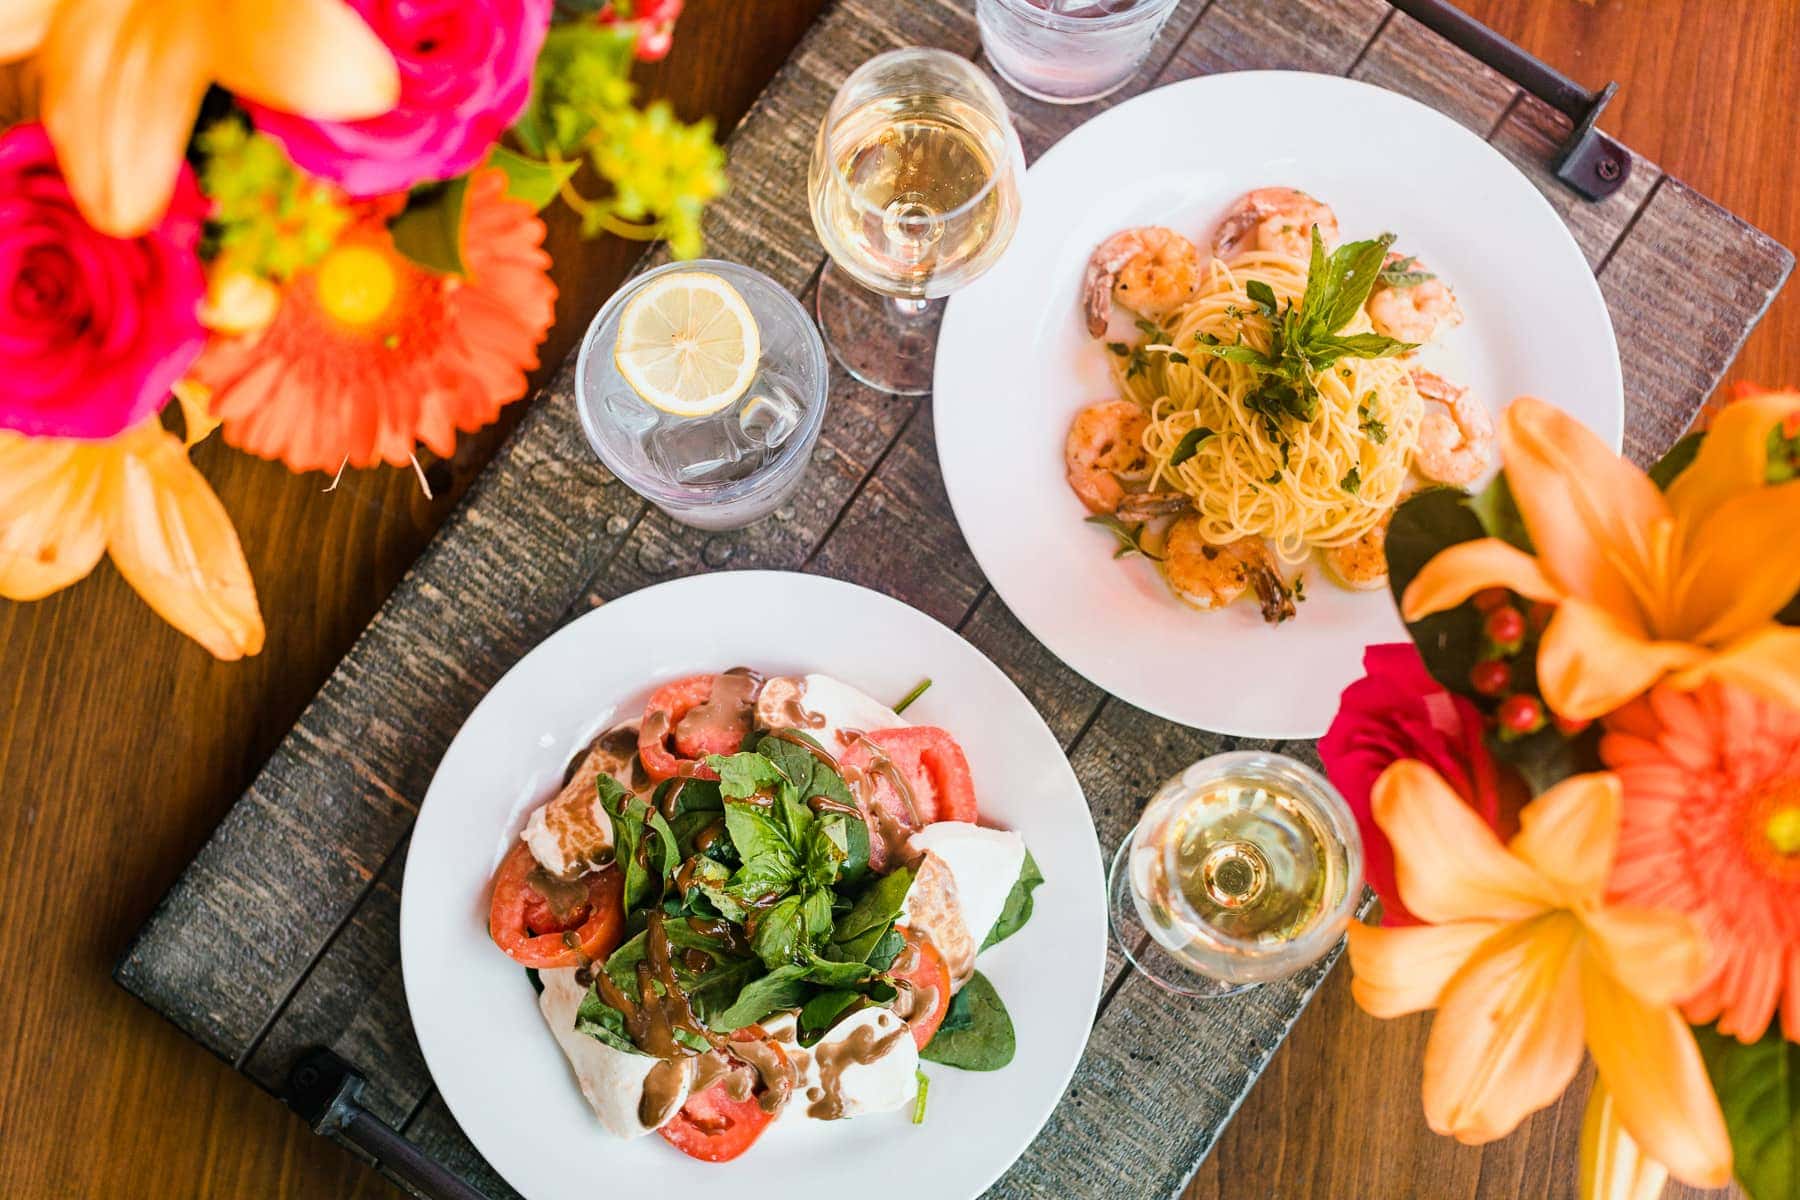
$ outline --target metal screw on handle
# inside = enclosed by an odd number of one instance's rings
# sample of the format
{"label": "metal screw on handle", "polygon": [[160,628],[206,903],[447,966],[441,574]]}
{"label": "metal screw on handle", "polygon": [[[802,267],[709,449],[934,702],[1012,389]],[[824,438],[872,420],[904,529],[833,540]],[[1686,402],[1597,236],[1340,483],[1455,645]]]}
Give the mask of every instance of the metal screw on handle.
{"label": "metal screw on handle", "polygon": [[427,1200],[483,1200],[487,1199],[362,1106],[359,1099],[365,1082],[349,1063],[328,1050],[317,1048],[304,1052],[291,1069],[281,1098],[319,1134],[340,1140],[373,1162],[413,1193]]}
{"label": "metal screw on handle", "polygon": [[1617,82],[1610,82],[1598,92],[1592,92],[1444,0],[1390,0],[1391,5],[1502,75],[1533,96],[1568,117],[1574,127],[1561,146],[1553,168],[1558,179],[1587,200],[1597,202],[1616,192],[1629,177],[1632,159],[1627,149],[1595,128],[1601,112],[1617,92]]}

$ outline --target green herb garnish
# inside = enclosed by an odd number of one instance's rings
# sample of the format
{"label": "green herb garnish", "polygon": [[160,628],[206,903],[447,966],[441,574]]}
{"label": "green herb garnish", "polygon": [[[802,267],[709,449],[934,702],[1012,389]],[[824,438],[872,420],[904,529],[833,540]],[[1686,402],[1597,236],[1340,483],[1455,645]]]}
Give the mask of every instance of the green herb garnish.
{"label": "green herb garnish", "polygon": [[932,679],[925,678],[912,688],[891,711],[897,714],[901,713],[921,696],[932,686]]}
{"label": "green herb garnish", "polygon": [[1112,533],[1120,543],[1112,556],[1118,560],[1135,554],[1160,563],[1162,557],[1146,549],[1141,542],[1142,524],[1132,525],[1111,514],[1097,514],[1085,518],[1087,523],[1099,525]]}
{"label": "green herb garnish", "polygon": [[1343,491],[1353,494],[1357,493],[1360,487],[1361,481],[1360,471],[1358,467],[1352,467],[1339,483]]}
{"label": "green herb garnish", "polygon": [[1195,455],[1201,443],[1211,437],[1215,436],[1215,431],[1202,425],[1188,431],[1180,438],[1171,452],[1168,461],[1168,467],[1176,467],[1187,461]]}
{"label": "green herb garnish", "polygon": [[1373,403],[1376,398],[1376,392],[1369,391],[1358,405],[1359,428],[1371,443],[1378,445],[1384,444],[1388,435],[1385,423],[1373,415]]}
{"label": "green herb garnish", "polygon": [[1436,278],[1435,274],[1420,269],[1416,258],[1412,256],[1405,256],[1383,266],[1378,274],[1380,283],[1391,288],[1404,288],[1413,287]]}

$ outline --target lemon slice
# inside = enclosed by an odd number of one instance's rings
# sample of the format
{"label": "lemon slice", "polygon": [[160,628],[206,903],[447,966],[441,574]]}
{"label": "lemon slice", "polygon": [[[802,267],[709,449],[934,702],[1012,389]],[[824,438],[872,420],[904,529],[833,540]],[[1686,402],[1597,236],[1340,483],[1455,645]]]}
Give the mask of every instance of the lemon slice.
{"label": "lemon slice", "polygon": [[742,396],[755,376],[760,354],[760,335],[754,318],[744,299],[724,278],[708,272],[688,271],[663,275],[642,288],[625,306],[615,345],[615,365],[625,380],[647,403],[679,417],[701,417],[718,411]]}

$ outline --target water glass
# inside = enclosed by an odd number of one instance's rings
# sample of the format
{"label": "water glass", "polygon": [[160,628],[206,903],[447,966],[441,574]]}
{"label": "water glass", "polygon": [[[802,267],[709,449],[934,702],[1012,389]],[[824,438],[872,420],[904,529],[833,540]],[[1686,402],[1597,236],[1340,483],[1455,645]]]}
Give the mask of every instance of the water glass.
{"label": "water glass", "polygon": [[977,0],[977,16],[983,48],[996,71],[1020,92],[1052,103],[1079,103],[1103,97],[1124,85],[1141,67],[1156,36],[1179,0]]}
{"label": "water glass", "polygon": [[[703,529],[736,529],[766,516],[786,502],[798,487],[816,442],[826,407],[829,378],[825,348],[808,314],[792,294],[762,273],[724,260],[699,260],[668,264],[630,280],[604,306],[591,323],[578,353],[575,384],[578,415],[593,450],[614,475],[677,521]],[[741,396],[717,412],[703,417],[676,417],[645,402],[619,373],[613,358],[621,315],[633,296],[654,279],[673,272],[707,272],[724,278],[744,298],[760,334],[760,360],[754,377]]]}

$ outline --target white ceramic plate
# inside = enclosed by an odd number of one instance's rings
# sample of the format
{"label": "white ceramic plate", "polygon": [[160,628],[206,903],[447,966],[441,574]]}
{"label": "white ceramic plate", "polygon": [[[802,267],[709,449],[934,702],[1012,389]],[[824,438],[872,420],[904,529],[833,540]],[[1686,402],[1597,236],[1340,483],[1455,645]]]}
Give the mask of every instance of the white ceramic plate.
{"label": "white ceramic plate", "polygon": [[1455,287],[1468,320],[1431,350],[1431,365],[1470,387],[1495,411],[1516,394],[1535,394],[1571,412],[1616,447],[1622,428],[1622,382],[1611,324],[1594,278],[1565,226],[1531,183],[1499,153],[1457,123],[1399,94],[1341,78],[1289,72],[1247,72],[1197,78],[1147,93],[1093,118],[1045,154],[1027,173],[1021,227],[1002,262],[950,302],[936,359],[935,430],[944,479],[961,529],[986,575],[1016,616],[1061,659],[1102,688],[1172,721],[1243,736],[1314,737],[1327,728],[1342,688],[1358,676],[1364,646],[1405,636],[1387,593],[1348,593],[1311,572],[1299,619],[1270,628],[1248,601],[1211,614],[1181,606],[1147,562],[1111,562],[1112,536],[1091,525],[1064,481],[1063,440],[1074,412],[1113,393],[1100,346],[1086,335],[1077,309],[1078,282],[1094,245],[1119,228],[1165,224],[1200,242],[1235,198],[1255,186],[1294,185],[1333,205],[1347,240],[1389,232]]}
{"label": "white ceramic plate", "polygon": [[[449,748],[427,794],[409,849],[401,908],[401,946],[407,1002],[429,1069],[452,1114],[487,1160],[529,1200],[725,1193],[738,1200],[841,1194],[862,1200],[975,1197],[1026,1149],[1059,1099],[1085,1046],[1103,979],[1106,930],[1102,862],[1085,799],[1058,744],[1028,700],[981,653],[936,621],[887,596],[826,578],[791,573],[735,572],[684,578],[614,600],[557,632],[516,664],[475,709]],[[925,1063],[932,1080],[926,1121],[915,1128],[905,1110],[841,1122],[777,1125],[740,1160],[720,1166],[690,1160],[653,1135],[626,1142],[599,1128],[543,1021],[526,976],[486,936],[488,880],[532,807],[554,793],[569,759],[599,729],[635,714],[656,683],[736,664],[784,674],[820,670],[895,703],[923,676],[935,683],[905,715],[953,731],[970,759],[984,822],[1019,830],[1046,875],[1027,926],[980,960],[1015,1020],[1019,1053],[1005,1070],[980,1075]]]}

